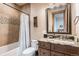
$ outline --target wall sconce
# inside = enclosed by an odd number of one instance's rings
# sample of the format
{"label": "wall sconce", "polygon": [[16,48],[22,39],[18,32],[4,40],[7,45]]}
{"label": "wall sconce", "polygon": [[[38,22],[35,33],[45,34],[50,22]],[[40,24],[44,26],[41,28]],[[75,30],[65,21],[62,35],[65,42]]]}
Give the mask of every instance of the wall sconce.
{"label": "wall sconce", "polygon": [[75,20],[74,21],[75,26],[77,24],[79,20],[79,16],[76,16]]}
{"label": "wall sconce", "polygon": [[37,16],[36,16],[32,19],[34,19],[34,27],[38,27],[38,25]]}
{"label": "wall sconce", "polygon": [[77,35],[77,33],[76,26],[79,21],[79,16],[76,16],[74,20],[75,30],[76,33],[74,34]]}

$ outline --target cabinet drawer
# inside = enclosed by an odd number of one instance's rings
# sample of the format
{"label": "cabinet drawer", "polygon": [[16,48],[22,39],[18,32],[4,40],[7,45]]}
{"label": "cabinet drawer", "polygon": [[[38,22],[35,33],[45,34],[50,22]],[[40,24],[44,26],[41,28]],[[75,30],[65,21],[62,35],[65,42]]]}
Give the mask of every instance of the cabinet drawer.
{"label": "cabinet drawer", "polygon": [[64,54],[56,52],[51,51],[51,56],[64,56]]}
{"label": "cabinet drawer", "polygon": [[42,56],[50,56],[50,51],[45,49],[40,48],[40,50],[39,55]]}
{"label": "cabinet drawer", "polygon": [[39,47],[47,49],[50,49],[50,43],[49,42],[45,42],[39,41]]}

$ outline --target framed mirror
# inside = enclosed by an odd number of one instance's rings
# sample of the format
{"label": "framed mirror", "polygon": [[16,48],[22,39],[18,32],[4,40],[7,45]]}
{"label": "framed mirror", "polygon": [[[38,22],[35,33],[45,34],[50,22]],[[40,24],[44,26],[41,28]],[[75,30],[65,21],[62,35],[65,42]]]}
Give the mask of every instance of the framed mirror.
{"label": "framed mirror", "polygon": [[64,4],[66,5],[61,5],[56,7],[55,5],[53,8],[47,8],[46,12],[47,14],[47,23],[46,21],[47,25],[47,33],[51,33],[64,34],[71,34],[71,4]]}

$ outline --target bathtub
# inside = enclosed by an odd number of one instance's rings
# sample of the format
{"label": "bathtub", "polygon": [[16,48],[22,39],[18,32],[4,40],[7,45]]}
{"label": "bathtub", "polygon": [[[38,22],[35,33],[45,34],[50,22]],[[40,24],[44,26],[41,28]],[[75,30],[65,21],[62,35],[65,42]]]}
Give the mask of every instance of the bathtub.
{"label": "bathtub", "polygon": [[18,56],[18,52],[19,46],[18,48],[19,44],[20,43],[16,42],[14,43],[0,47],[0,56]]}

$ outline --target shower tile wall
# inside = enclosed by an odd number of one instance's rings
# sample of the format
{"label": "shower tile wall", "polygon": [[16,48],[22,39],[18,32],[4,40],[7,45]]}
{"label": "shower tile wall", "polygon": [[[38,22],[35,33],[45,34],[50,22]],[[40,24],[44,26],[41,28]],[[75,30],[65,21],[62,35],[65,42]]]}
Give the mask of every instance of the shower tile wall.
{"label": "shower tile wall", "polygon": [[2,4],[0,4],[0,47],[5,45],[13,43],[18,41],[19,37],[19,31],[20,19],[19,19],[20,17],[20,13],[14,9]]}

